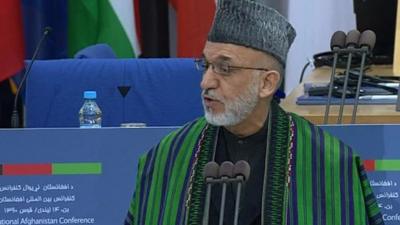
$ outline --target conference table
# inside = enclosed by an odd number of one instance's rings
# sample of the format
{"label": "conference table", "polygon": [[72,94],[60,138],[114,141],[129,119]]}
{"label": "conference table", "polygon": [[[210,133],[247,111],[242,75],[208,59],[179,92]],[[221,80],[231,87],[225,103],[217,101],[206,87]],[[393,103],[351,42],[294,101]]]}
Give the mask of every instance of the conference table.
{"label": "conference table", "polygon": [[[178,127],[146,127],[144,128],[108,128],[94,129],[60,128],[10,129],[0,129],[0,153],[2,157],[0,168],[0,224],[27,224],[35,220],[39,224],[83,224],[106,225],[123,224],[134,190],[138,158],[152,147],[164,136]],[[400,185],[400,155],[398,134],[400,130],[400,125],[337,125],[320,127],[329,132],[354,148],[364,161],[371,185],[374,191],[386,225],[398,225],[400,220],[400,198],[398,186]]]}
{"label": "conference table", "polygon": [[[304,83],[325,83],[329,82],[331,71],[331,67],[325,67],[321,67],[314,70],[307,76],[305,78],[302,83],[297,86],[281,103],[281,105],[286,111],[293,112],[304,117],[315,124],[323,124],[324,122],[325,109],[326,109],[325,105],[298,105],[296,101],[298,97],[304,94]],[[366,105],[358,105],[356,123],[361,124],[396,124],[400,123],[400,112],[396,112],[396,104],[381,105],[383,104],[377,105],[370,104]],[[378,66],[374,65],[365,73],[369,75],[393,76],[392,67],[391,65],[380,65]],[[339,105],[331,105],[328,123],[331,124],[337,123],[337,117],[339,114]],[[345,105],[343,113],[343,118],[342,122],[346,124],[351,123],[351,119],[353,110],[353,106],[349,105]]]}

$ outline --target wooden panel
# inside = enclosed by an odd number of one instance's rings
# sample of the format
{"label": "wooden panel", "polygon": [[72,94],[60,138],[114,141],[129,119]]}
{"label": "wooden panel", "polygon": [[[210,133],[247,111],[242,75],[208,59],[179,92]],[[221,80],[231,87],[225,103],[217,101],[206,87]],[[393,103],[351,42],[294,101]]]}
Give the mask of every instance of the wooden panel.
{"label": "wooden panel", "polygon": [[398,0],[397,7],[396,23],[395,42],[394,57],[393,68],[393,72],[395,76],[400,76],[400,3]]}
{"label": "wooden panel", "polygon": [[[395,110],[396,105],[392,104],[393,105],[360,105],[358,106],[356,123],[363,124],[400,124],[400,113]],[[282,101],[281,105],[286,111],[293,112],[307,119],[316,124],[323,124],[324,119],[325,105],[296,105],[297,96],[298,97],[304,94],[303,84],[301,84],[293,90],[287,98]],[[329,81],[329,77],[331,73],[331,67],[322,67],[315,70],[308,76],[304,79],[307,83],[311,82],[316,83],[326,83]],[[343,118],[343,123],[350,123],[353,109],[352,105],[347,105],[344,107]],[[390,66],[375,66],[370,70],[370,74],[382,74],[392,70]],[[335,105],[336,106],[331,106],[330,110],[329,123],[333,124],[337,122],[337,117],[339,110],[339,106]]]}

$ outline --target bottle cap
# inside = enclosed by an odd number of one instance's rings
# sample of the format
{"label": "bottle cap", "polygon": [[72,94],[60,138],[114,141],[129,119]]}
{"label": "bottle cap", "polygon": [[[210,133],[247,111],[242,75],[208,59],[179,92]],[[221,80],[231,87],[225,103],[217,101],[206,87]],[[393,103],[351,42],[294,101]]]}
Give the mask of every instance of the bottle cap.
{"label": "bottle cap", "polygon": [[84,91],[84,99],[96,99],[97,96],[96,91]]}

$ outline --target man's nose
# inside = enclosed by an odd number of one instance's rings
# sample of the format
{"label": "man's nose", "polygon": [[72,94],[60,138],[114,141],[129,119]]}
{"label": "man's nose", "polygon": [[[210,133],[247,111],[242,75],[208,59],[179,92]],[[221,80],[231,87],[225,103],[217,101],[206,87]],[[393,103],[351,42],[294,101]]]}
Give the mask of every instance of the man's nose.
{"label": "man's nose", "polygon": [[218,79],[216,75],[213,71],[211,67],[211,66],[205,70],[203,76],[202,80],[200,85],[203,90],[209,89],[213,89],[217,87],[218,83]]}

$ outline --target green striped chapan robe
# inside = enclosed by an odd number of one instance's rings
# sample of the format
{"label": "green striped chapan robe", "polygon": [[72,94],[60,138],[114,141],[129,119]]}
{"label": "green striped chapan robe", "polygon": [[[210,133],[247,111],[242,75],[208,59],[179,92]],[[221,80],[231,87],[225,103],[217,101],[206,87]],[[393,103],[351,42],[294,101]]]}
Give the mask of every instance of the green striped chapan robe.
{"label": "green striped chapan robe", "polygon": [[[374,225],[383,224],[383,220],[360,159],[350,148],[334,137],[300,117],[296,115],[285,112],[274,103],[271,112],[271,138],[268,157],[266,183],[264,190],[265,196],[262,208],[262,224],[269,225]],[[207,123],[204,118],[200,118],[165,137],[161,142],[140,159],[136,184],[136,190],[125,223],[132,225],[153,225],[160,224],[167,225],[184,224],[197,225],[201,224],[205,197],[205,184],[202,174],[204,165],[211,160],[215,146],[218,128]]]}

